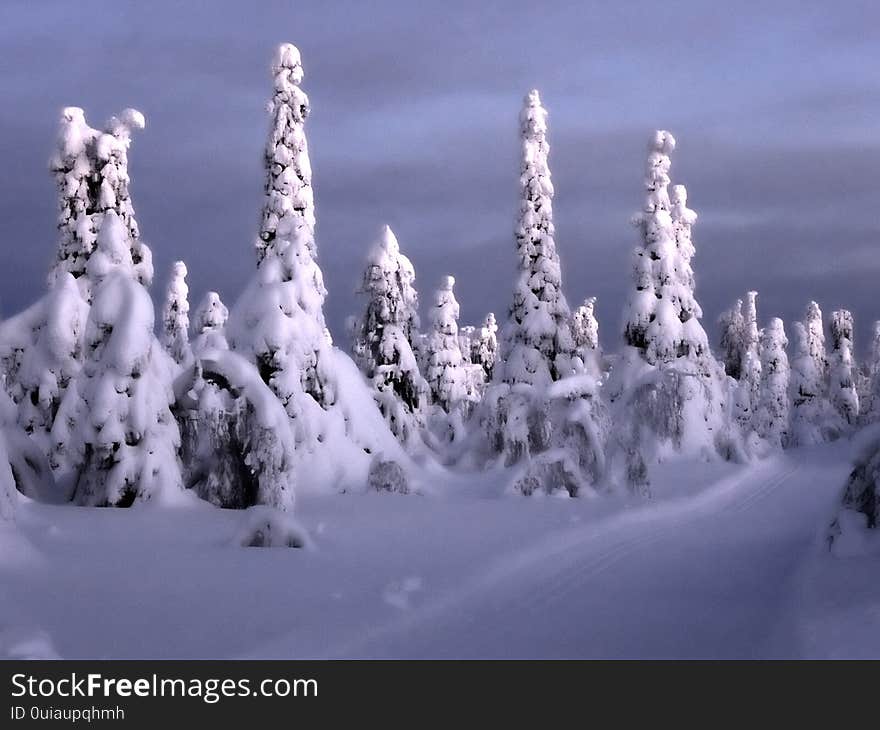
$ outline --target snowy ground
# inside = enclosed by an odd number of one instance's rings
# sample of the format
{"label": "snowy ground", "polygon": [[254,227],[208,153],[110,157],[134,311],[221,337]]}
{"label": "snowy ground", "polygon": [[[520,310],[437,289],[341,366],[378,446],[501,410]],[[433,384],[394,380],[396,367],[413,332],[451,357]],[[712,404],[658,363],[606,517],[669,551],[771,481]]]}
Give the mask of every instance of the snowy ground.
{"label": "snowy ground", "polygon": [[202,505],[174,509],[101,510],[29,503],[20,506],[17,533],[0,533],[0,656],[125,657],[724,657],[880,656],[880,589],[877,557],[831,557],[823,547],[823,536],[850,467],[853,446],[841,443],[806,451],[790,451],[746,468],[729,464],[680,464],[663,469],[652,501],[619,498],[569,499],[498,496],[491,472],[476,482],[456,474],[432,497],[373,494],[301,497],[297,517],[310,530],[313,546],[306,550],[240,548],[233,543],[243,515]]}

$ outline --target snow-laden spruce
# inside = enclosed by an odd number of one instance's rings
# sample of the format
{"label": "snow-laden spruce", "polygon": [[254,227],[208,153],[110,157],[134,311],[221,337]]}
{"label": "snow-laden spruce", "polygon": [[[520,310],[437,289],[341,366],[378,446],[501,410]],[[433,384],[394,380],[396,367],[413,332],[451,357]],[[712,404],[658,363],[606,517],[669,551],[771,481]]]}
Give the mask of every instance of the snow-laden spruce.
{"label": "snow-laden spruce", "polygon": [[554,192],[548,161],[547,114],[536,89],[526,96],[520,119],[522,150],[519,215],[516,227],[518,274],[508,320],[502,334],[504,344],[501,351],[499,368],[504,382],[511,384],[523,383],[545,387],[564,376],[576,372],[574,346],[570,326],[570,310],[562,289],[561,269],[556,247],[552,203]]}
{"label": "snow-laden spruce", "polygon": [[845,544],[850,541],[857,544],[861,542],[861,533],[866,529],[875,530],[880,520],[880,439],[875,434],[856,459],[845,485],[837,514],[829,527],[827,538],[829,548],[835,552],[846,552]]}
{"label": "snow-laden spruce", "polygon": [[478,330],[472,343],[471,362],[480,366],[484,374],[483,379],[487,383],[492,381],[497,358],[498,346],[497,334],[498,328],[494,313],[490,312],[482,325]]}
{"label": "snow-laden spruce", "polygon": [[304,127],[309,108],[306,94],[299,88],[303,68],[297,48],[285,43],[278,48],[272,68],[275,89],[269,107],[271,122],[264,160],[266,165],[266,187],[257,252],[258,270],[232,309],[225,331],[230,348],[256,367],[257,373],[281,403],[291,422],[297,456],[297,472],[310,476],[297,482],[298,489],[364,489],[372,455],[383,453],[386,458],[406,462],[408,458],[375,405],[372,392],[353,361],[333,346],[323,315],[324,288],[314,235],[316,221],[311,182],[312,178]]}
{"label": "snow-laden spruce", "polygon": [[811,301],[807,307],[804,320],[807,336],[808,352],[813,361],[816,372],[819,378],[823,383],[827,377],[828,360],[826,350],[823,315],[818,303]]}
{"label": "snow-laden spruce", "polygon": [[671,153],[675,147],[675,138],[667,131],[658,131],[650,143],[645,178],[646,200],[644,209],[632,219],[641,232],[642,244],[634,253],[634,281],[637,290],[630,296],[625,317],[624,336],[627,344],[638,349],[648,364],[668,363],[680,357],[688,357],[695,361],[709,351],[705,332],[699,322],[702,312],[694,296],[694,278],[690,263],[694,252],[691,230],[697,216],[687,205],[687,195],[683,186],[675,186],[673,199],[668,192]]}
{"label": "snow-laden spruce", "polygon": [[204,296],[196,310],[193,323],[193,335],[192,350],[196,356],[208,350],[228,349],[228,343],[224,331],[230,313],[217,292],[209,291]]}
{"label": "snow-laden spruce", "polygon": [[285,511],[293,510],[296,464],[295,441],[289,418],[281,403],[262,380],[254,365],[229,349],[223,331],[228,312],[216,292],[209,292],[198,309],[195,318],[194,362],[176,378],[174,411],[180,429],[184,484],[204,499],[220,507],[243,509],[259,504]]}
{"label": "snow-laden spruce", "polygon": [[816,302],[809,302],[803,322],[795,322],[793,326],[793,355],[791,361],[791,418],[789,444],[793,446],[813,445],[838,438],[845,431],[846,423],[828,399],[827,358],[826,354],[821,310]]}
{"label": "snow-laden spruce", "polygon": [[778,449],[788,442],[789,418],[789,391],[790,371],[786,348],[788,344],[782,319],[773,317],[768,323],[761,333],[760,347],[761,371],[759,403],[756,414],[757,420],[756,431],[770,448]]}
{"label": "snow-laden spruce", "polygon": [[850,426],[856,424],[859,413],[859,403],[855,380],[855,365],[853,353],[854,329],[852,314],[847,310],[837,310],[831,314],[829,326],[832,346],[829,358],[829,398],[832,404],[846,424]]}
{"label": "snow-laden spruce", "polygon": [[584,365],[585,370],[597,377],[601,372],[601,363],[602,355],[599,344],[599,325],[595,315],[595,309],[596,297],[588,297],[572,314],[572,332],[576,353]]}
{"label": "snow-laden spruce", "polygon": [[69,384],[81,368],[88,306],[82,298],[76,282],[71,274],[63,272],[56,277],[47,294],[23,312],[0,323],[0,367],[4,375],[6,391],[15,403],[18,423],[40,446],[47,456],[51,446],[49,435],[60,403]]}
{"label": "snow-laden spruce", "polygon": [[109,120],[104,130],[93,129],[86,122],[83,110],[74,106],[63,109],[56,149],[50,164],[57,185],[59,239],[56,259],[51,268],[48,294],[28,309],[0,325],[0,363],[5,374],[5,387],[18,409],[18,421],[48,456],[52,447],[48,436],[68,385],[81,369],[86,317],[94,286],[91,259],[98,246],[99,231],[113,227],[124,228],[129,249],[126,260],[130,275],[146,285],[152,277],[152,258],[148,247],[141,242],[129,191],[128,156],[132,129],[144,127],[143,114],[130,109]]}
{"label": "snow-laden spruce", "polygon": [[256,244],[259,271],[235,306],[229,327],[230,345],[256,361],[263,378],[281,400],[292,417],[297,417],[296,392],[301,388],[324,408],[334,402],[335,394],[327,370],[328,350],[331,344],[322,311],[326,292],[318,263],[315,239],[315,210],[311,179],[312,175],[304,126],[309,112],[308,96],[298,87],[304,76],[299,51],[291,44],[282,44],[277,50],[272,69],[274,88],[269,107],[271,122],[264,157],[266,180],[260,232]]}
{"label": "snow-laden spruce", "polygon": [[743,370],[743,362],[745,355],[745,319],[743,315],[743,299],[737,299],[733,306],[721,314],[718,320],[718,325],[720,332],[720,342],[721,356],[727,375],[739,380]]}
{"label": "snow-laden spruce", "polygon": [[413,338],[419,328],[418,295],[414,285],[415,271],[409,259],[401,253],[397,238],[389,226],[384,226],[378,240],[370,251],[359,291],[366,300],[365,312],[355,325],[353,352],[356,362],[376,390],[376,401],[392,432],[405,443],[418,435],[423,421],[423,412],[429,389],[420,372],[413,349]]}
{"label": "snow-laden spruce", "polygon": [[129,191],[128,155],[132,129],[142,129],[145,125],[144,115],[133,109],[127,109],[110,119],[103,130],[94,129],[87,124],[83,110],[75,106],[63,109],[56,152],[50,163],[57,184],[59,215],[59,242],[56,259],[50,274],[50,284],[62,273],[68,272],[77,280],[84,298],[90,301],[92,284],[87,274],[88,261],[97,244],[98,231],[103,227],[102,218],[109,212],[114,212],[127,232],[130,249],[132,275],[142,284],[149,285],[154,274],[150,249],[142,243]]}
{"label": "snow-laden spruce", "polygon": [[562,490],[573,496],[599,483],[605,475],[605,446],[609,425],[598,379],[585,371],[576,351],[571,329],[571,314],[561,287],[561,267],[555,244],[552,211],[553,188],[548,164],[547,115],[536,90],[527,95],[519,121],[522,138],[521,195],[518,221],[515,231],[518,269],[508,321],[503,330],[491,385],[487,388],[476,417],[486,438],[485,447],[489,460],[519,465],[512,489],[524,494]]}
{"label": "snow-laden spruce", "polygon": [[427,343],[427,364],[425,378],[430,388],[432,401],[448,413],[468,398],[467,381],[464,366],[465,362],[460,349],[458,338],[458,320],[460,309],[454,293],[454,276],[443,276],[428,313],[430,327]]}
{"label": "snow-laden spruce", "polygon": [[617,476],[641,491],[647,488],[648,463],[670,450],[676,453],[733,455],[736,440],[729,423],[729,387],[722,365],[713,358],[700,320],[702,313],[694,292],[692,227],[698,216],[688,207],[685,188],[677,185],[669,197],[671,157],[676,141],[668,131],[657,131],[650,140],[644,180],[645,204],[633,220],[640,233],[641,244],[633,254],[633,285],[624,312],[624,350],[611,375],[607,389],[614,406],[615,435],[611,445]]}
{"label": "snow-laden spruce", "polygon": [[743,355],[741,376],[735,387],[733,394],[733,417],[738,427],[749,452],[754,453],[759,438],[758,431],[758,413],[760,406],[761,390],[762,366],[757,344],[751,344],[745,351]]}
{"label": "snow-laden spruce", "polygon": [[871,347],[864,369],[863,375],[866,381],[867,396],[861,404],[861,419],[863,423],[873,423],[880,420],[880,321],[875,321],[873,325]]}
{"label": "snow-laden spruce", "polygon": [[114,210],[104,213],[95,248],[85,272],[93,284],[93,301],[86,323],[84,364],[64,396],[52,431],[55,463],[78,504],[101,506],[128,506],[134,502],[170,498],[182,488],[178,456],[179,432],[169,408],[172,399],[170,376],[173,364],[154,334],[154,307],[145,286],[138,280],[132,263],[130,231]]}
{"label": "snow-laden spruce", "polygon": [[189,339],[189,308],[188,295],[189,289],[185,279],[187,274],[187,267],[183,261],[176,261],[173,266],[166,293],[162,314],[162,342],[167,351],[177,364],[186,365],[192,357]]}

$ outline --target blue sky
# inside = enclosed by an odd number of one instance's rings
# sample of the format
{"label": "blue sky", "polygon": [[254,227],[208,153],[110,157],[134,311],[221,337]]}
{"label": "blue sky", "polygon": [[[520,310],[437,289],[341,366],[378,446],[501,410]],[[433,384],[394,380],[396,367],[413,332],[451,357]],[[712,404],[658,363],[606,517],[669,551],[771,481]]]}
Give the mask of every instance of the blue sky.
{"label": "blue sky", "polygon": [[701,217],[694,231],[698,292],[712,340],[717,312],[750,287],[759,290],[759,317],[797,318],[812,297],[828,312],[843,305],[853,309],[861,342],[880,313],[880,75],[880,9],[871,3],[535,2],[204,2],[168,3],[6,2],[0,7],[0,156],[7,172],[0,180],[0,314],[8,316],[39,296],[56,243],[54,186],[47,169],[61,107],[81,105],[94,126],[128,105],[143,110],[148,121],[131,149],[132,192],[143,236],[155,252],[157,300],[173,259],[187,260],[193,299],[213,288],[231,305],[255,267],[251,244],[259,219],[270,58],[277,42],[294,42],[302,51],[312,112],[308,126],[317,203],[319,256],[329,291],[326,316],[340,344],[345,344],[342,322],[359,305],[353,293],[367,249],[383,223],[390,223],[415,266],[423,303],[443,273],[455,275],[463,323],[475,322],[491,309],[503,316],[511,293],[518,166],[517,116],[525,91],[537,86],[550,112],[551,163],[557,192],[555,212],[565,288],[572,305],[595,294],[605,345],[615,345],[636,234],[627,221],[640,204],[644,149],[651,129],[668,128],[678,139],[672,179],[688,186],[690,204]]}

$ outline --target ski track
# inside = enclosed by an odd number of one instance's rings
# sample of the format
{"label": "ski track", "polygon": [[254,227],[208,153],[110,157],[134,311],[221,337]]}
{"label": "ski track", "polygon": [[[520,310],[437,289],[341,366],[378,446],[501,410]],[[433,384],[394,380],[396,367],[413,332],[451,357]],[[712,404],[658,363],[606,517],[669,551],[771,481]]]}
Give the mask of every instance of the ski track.
{"label": "ski track", "polygon": [[[793,496],[792,480],[800,474],[809,477],[810,463],[798,463],[797,456],[782,456],[723,479],[699,494],[647,505],[574,528],[509,555],[471,576],[460,588],[442,594],[408,614],[371,630],[366,636],[330,650],[330,656],[442,656],[464,650],[472,656],[506,656],[505,639],[555,615],[565,616],[566,605],[572,597],[593,601],[602,589],[602,580],[615,568],[629,569],[670,550],[680,549],[683,537],[698,544],[705,536],[709,550],[715,540],[720,557],[736,568],[736,550],[725,543],[736,526],[750,524],[777,501],[781,507]],[[794,589],[794,577],[776,582],[777,573],[770,573],[764,605],[768,613],[763,626],[756,624],[749,640],[756,643],[741,650],[761,655],[779,629],[782,608],[791,603],[789,595]],[[773,563],[783,575],[791,564],[793,577],[811,543],[814,525],[785,535],[784,546],[792,551]],[[691,567],[671,562],[663,568],[678,575]],[[695,574],[706,571],[698,556],[693,565]],[[454,648],[444,642],[445,637],[455,637]],[[742,550],[754,549],[745,543]],[[712,647],[703,649],[710,656]],[[722,574],[719,585],[727,578]]]}

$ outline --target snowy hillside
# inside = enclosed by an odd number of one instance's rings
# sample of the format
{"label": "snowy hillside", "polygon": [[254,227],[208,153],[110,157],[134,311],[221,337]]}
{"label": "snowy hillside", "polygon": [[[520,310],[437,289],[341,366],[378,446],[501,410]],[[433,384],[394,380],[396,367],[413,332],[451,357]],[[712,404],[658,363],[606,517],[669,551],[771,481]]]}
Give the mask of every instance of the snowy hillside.
{"label": "snowy hillside", "polygon": [[569,305],[555,222],[549,112],[538,89],[525,94],[518,118],[521,164],[510,173],[514,222],[503,257],[515,266],[506,311],[462,323],[454,257],[427,297],[402,241],[378,219],[359,260],[361,311],[350,316],[347,337],[334,339],[326,323],[321,233],[307,133],[311,111],[300,50],[282,43],[271,63],[262,203],[254,213],[253,266],[242,292],[227,305],[214,290],[190,308],[187,263],[175,260],[165,292],[152,291],[153,258],[137,222],[129,155],[147,116],[130,108],[94,129],[80,107],[64,107],[50,170],[57,186],[58,240],[46,287],[25,310],[0,320],[0,657],[486,656],[731,657],[880,655],[876,618],[880,591],[858,583],[880,561],[880,321],[869,354],[858,356],[853,313],[807,301],[802,322],[759,313],[759,292],[749,291],[712,326],[704,321],[698,293],[699,218],[672,162],[688,150],[666,129],[649,134],[640,187],[634,170],[631,269],[620,326],[602,349],[594,297]]}

